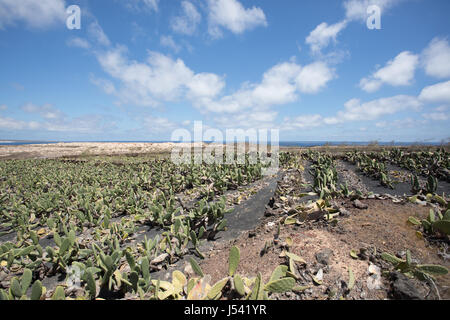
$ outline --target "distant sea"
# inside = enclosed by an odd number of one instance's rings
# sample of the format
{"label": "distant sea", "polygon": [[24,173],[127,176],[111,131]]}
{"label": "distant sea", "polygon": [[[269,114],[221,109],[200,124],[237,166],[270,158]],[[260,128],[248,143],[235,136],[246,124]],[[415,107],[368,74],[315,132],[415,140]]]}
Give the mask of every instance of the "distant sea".
{"label": "distant sea", "polygon": [[[45,144],[54,144],[62,142],[71,143],[93,142],[96,143],[164,143],[168,142],[179,143],[175,141],[32,141],[4,140],[0,140],[0,145],[13,146],[22,145]],[[329,145],[334,146],[345,145],[349,145],[362,146],[370,144],[374,142],[360,142],[350,141],[346,142],[328,141],[280,141],[279,146],[286,147],[309,147]],[[425,145],[438,146],[443,143],[437,142],[394,142],[376,142],[382,146],[407,146],[420,144],[421,145]]]}

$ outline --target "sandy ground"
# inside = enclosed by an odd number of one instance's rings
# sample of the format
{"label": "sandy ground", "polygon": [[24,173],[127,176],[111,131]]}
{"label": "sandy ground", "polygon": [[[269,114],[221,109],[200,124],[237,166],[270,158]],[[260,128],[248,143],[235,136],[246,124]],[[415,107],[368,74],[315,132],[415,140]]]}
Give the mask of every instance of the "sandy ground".
{"label": "sandy ground", "polygon": [[[166,154],[171,152],[174,147],[178,147],[182,148],[189,147],[208,146],[213,147],[213,144],[201,143],[202,142],[192,143],[131,143],[119,142],[115,143],[103,142],[83,142],[46,144],[22,145],[13,146],[9,145],[2,145],[0,140],[0,160],[15,159],[48,158],[71,157],[99,155],[160,154]],[[370,146],[359,146],[343,145],[341,146],[325,146],[308,148],[304,147],[279,147],[279,151],[290,152],[298,152],[310,149],[323,152],[338,153],[342,153],[356,149],[368,152],[392,148],[388,146],[368,145]],[[401,148],[410,151],[419,150],[433,150],[437,148],[432,146],[410,146]],[[250,144],[245,142],[245,150],[249,150]],[[450,146],[447,145],[443,147],[448,150]],[[270,153],[270,144],[267,149]]]}
{"label": "sandy ground", "polygon": [[[40,158],[52,158],[76,156],[99,155],[141,154],[150,153],[156,154],[161,153],[170,153],[174,147],[178,147],[182,148],[191,146],[191,143],[58,143],[56,144],[40,144],[30,145],[8,146],[0,146],[0,159],[17,159]],[[191,147],[200,146],[202,143],[193,143]]]}

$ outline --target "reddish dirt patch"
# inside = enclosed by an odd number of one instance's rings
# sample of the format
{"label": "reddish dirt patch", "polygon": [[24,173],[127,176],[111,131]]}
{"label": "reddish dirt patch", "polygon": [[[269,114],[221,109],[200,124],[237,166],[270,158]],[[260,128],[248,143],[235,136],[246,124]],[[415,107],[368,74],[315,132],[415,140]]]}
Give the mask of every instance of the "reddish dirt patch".
{"label": "reddish dirt patch", "polygon": [[[330,292],[339,292],[342,282],[348,283],[350,267],[355,275],[355,286],[346,297],[350,299],[384,299],[388,297],[389,283],[386,279],[382,278],[380,290],[369,290],[367,286],[367,280],[369,276],[368,268],[372,262],[361,259],[354,259],[349,255],[352,248],[358,252],[362,248],[376,248],[378,253],[387,252],[394,254],[409,249],[413,257],[422,263],[450,266],[437,255],[438,248],[427,244],[423,239],[419,239],[415,233],[416,229],[406,222],[410,215],[423,219],[428,213],[430,208],[407,203],[403,204],[396,204],[389,200],[361,200],[370,206],[367,210],[360,210],[353,207],[351,202],[345,200],[344,205],[350,212],[350,216],[346,218],[340,218],[337,227],[323,227],[323,223],[317,223],[300,227],[294,226],[285,226],[281,227],[280,240],[284,240],[289,236],[294,240],[290,251],[302,257],[308,263],[299,271],[305,276],[298,284],[311,286],[306,295],[295,295],[281,296],[282,299],[325,299],[330,297]],[[237,272],[242,275],[252,277],[260,272],[266,282],[277,265],[285,263],[285,259],[278,257],[283,249],[279,246],[275,246],[261,257],[260,253],[266,242],[272,240],[276,231],[276,227],[268,228],[266,224],[275,218],[268,218],[253,232],[257,234],[250,239],[248,231],[232,243],[219,245],[209,252],[209,256],[201,265],[205,274],[211,275],[213,283],[225,277],[228,271],[228,256],[230,247],[234,245],[239,246],[241,253],[241,260]],[[315,254],[327,248],[333,251],[329,264],[325,267],[317,263]],[[450,275],[438,279],[440,293],[443,299],[449,299],[450,295],[447,288],[450,282]],[[323,285],[315,285],[312,280],[311,275],[316,273],[321,267],[324,272]]]}
{"label": "reddish dirt patch", "polygon": [[411,203],[399,204],[394,203],[388,200],[361,200],[370,207],[366,210],[360,210],[353,207],[350,202],[345,205],[351,213],[350,217],[341,221],[340,224],[345,234],[339,236],[340,239],[356,246],[355,249],[365,246],[376,246],[378,250],[394,253],[408,249],[411,250],[412,256],[424,263],[443,263],[437,254],[437,248],[432,246],[428,246],[426,242],[416,236],[416,229],[407,222],[409,216],[413,216],[419,219],[425,218],[429,214],[430,207],[419,206]]}

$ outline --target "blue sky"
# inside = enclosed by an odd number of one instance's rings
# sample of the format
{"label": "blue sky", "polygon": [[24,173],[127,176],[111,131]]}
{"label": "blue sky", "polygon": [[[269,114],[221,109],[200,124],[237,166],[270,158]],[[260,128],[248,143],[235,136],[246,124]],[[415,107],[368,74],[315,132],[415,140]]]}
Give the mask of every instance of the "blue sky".
{"label": "blue sky", "polygon": [[[89,0],[0,0],[0,139],[39,139],[64,141],[81,140],[169,140],[173,131],[179,128],[193,129],[193,121],[202,121],[205,128],[228,129],[280,129],[280,141],[440,141],[450,138],[450,21],[447,16],[450,11],[450,2],[446,0],[281,0],[185,0]],[[81,29],[68,30],[66,7],[77,4],[81,9]],[[381,29],[369,29],[367,8],[375,4],[381,11]]]}

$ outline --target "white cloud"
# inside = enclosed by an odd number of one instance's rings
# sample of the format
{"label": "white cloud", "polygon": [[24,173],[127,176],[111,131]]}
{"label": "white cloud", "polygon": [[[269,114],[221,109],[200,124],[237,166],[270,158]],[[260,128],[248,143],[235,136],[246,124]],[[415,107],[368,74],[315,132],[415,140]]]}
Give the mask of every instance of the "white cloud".
{"label": "white cloud", "polygon": [[265,15],[262,9],[258,7],[246,8],[237,0],[208,0],[209,16],[208,15],[209,25],[209,34],[215,38],[218,38],[222,36],[222,28],[227,29],[236,34],[240,34],[247,30],[250,30],[258,26],[267,26],[267,23]]}
{"label": "white cloud", "polygon": [[145,6],[146,6],[150,9],[153,10],[158,11],[158,6],[159,0],[142,0]]}
{"label": "white cloud", "polygon": [[67,45],[73,47],[77,47],[85,49],[89,49],[90,48],[90,44],[87,40],[77,37],[73,37],[75,38],[72,38],[67,41]]}
{"label": "white cloud", "polygon": [[450,47],[448,42],[446,39],[434,38],[423,52],[422,55],[422,62],[425,69],[426,74],[438,78],[450,78]]}
{"label": "white cloud", "polygon": [[35,122],[27,122],[9,118],[0,117],[0,129],[14,130],[18,130],[31,129],[37,128],[37,126]]}
{"label": "white cloud", "polygon": [[178,53],[181,49],[181,47],[175,43],[175,42],[172,37],[173,36],[167,35],[169,36],[162,35],[160,39],[160,44],[171,49],[175,52]]}
{"label": "white cloud", "polygon": [[344,7],[346,11],[346,19],[353,20],[357,20],[365,22],[368,17],[367,12],[367,8],[372,5],[377,5],[381,10],[381,15],[388,9],[392,7],[403,0],[348,0],[344,2]]}
{"label": "white cloud", "polygon": [[366,21],[369,15],[367,13],[367,8],[371,5],[376,5],[380,7],[382,14],[386,12],[388,8],[393,6],[403,0],[347,0],[343,3],[345,10],[345,18],[339,22],[331,25],[325,22],[320,23],[306,38],[306,43],[310,45],[311,53],[314,55],[322,55],[321,51],[327,47],[332,42],[336,44],[339,33],[346,28],[349,22],[354,21]]}
{"label": "white cloud", "polygon": [[333,78],[333,73],[326,64],[317,62],[303,67],[292,61],[288,62],[279,63],[264,73],[261,83],[247,84],[243,85],[240,90],[230,95],[224,96],[218,100],[207,100],[201,101],[201,107],[208,111],[213,112],[235,113],[247,109],[265,110],[274,105],[281,105],[298,100],[298,93],[316,93],[325,86],[327,82]]}
{"label": "white cloud", "polygon": [[305,129],[317,127],[322,125],[323,123],[323,119],[321,115],[316,114],[314,115],[304,115],[298,116],[292,119],[290,118],[285,118],[284,120],[283,129],[286,130]]}
{"label": "white cloud", "polygon": [[4,111],[8,109],[8,107],[7,106],[3,104],[4,105],[0,105],[0,111]]}
{"label": "white cloud", "polygon": [[302,68],[296,79],[296,82],[300,91],[304,93],[316,93],[326,86],[327,83],[335,77],[334,70],[329,68],[327,64],[323,62],[319,61],[306,66]]}
{"label": "white cloud", "polygon": [[142,120],[144,128],[144,130],[149,132],[156,133],[166,133],[172,131],[178,127],[180,126],[174,122],[170,121],[168,118],[147,116],[147,117],[143,118]]}
{"label": "white cloud", "polygon": [[176,101],[181,98],[185,97],[199,99],[211,98],[218,94],[224,85],[221,77],[214,74],[206,73],[201,73],[197,74],[187,67],[181,59],[174,60],[169,57],[157,52],[149,51],[147,62],[130,61],[126,56],[126,48],[122,47],[118,47],[97,55],[98,60],[104,71],[114,78],[121,82],[121,87],[116,90],[111,82],[95,80],[103,89],[107,88],[112,93],[119,97],[121,103],[130,103],[141,106],[154,106],[158,105],[160,101]]}
{"label": "white cloud", "polygon": [[194,100],[206,98],[213,98],[221,92],[225,86],[224,80],[220,77],[214,74],[210,73],[200,73],[194,75],[186,85],[189,90],[188,93],[188,98]]}
{"label": "white cloud", "polygon": [[419,57],[407,51],[404,51],[388,62],[385,67],[382,68],[373,73],[370,77],[361,79],[360,84],[361,89],[367,92],[372,92],[376,91],[384,84],[388,84],[394,86],[403,86],[410,85],[414,78],[414,74],[419,62]]}
{"label": "white cloud", "polygon": [[375,120],[385,115],[391,115],[403,111],[419,111],[423,105],[416,97],[403,95],[386,98],[382,98],[363,103],[358,99],[351,99],[344,104],[345,109],[343,111],[339,111],[335,117],[324,118],[324,122],[328,124],[334,124],[349,121],[360,121]]}
{"label": "white cloud", "polygon": [[31,28],[40,28],[38,29],[46,28],[58,23],[63,24],[67,16],[65,11],[66,7],[65,0],[0,0],[0,29],[2,29],[9,25],[15,25],[24,23]]}
{"label": "white cloud", "polygon": [[56,109],[51,105],[49,104],[45,104],[41,106],[37,106],[37,105],[31,103],[27,103],[21,107],[22,110],[28,113],[35,113],[39,114],[42,118],[49,120],[61,119],[64,115],[63,114],[60,110]]}
{"label": "white cloud", "polygon": [[182,8],[182,15],[175,17],[171,20],[171,29],[176,32],[182,34],[191,35],[195,33],[197,27],[201,20],[201,15],[196,8],[191,2],[187,1],[183,1],[181,4]]}
{"label": "white cloud", "polygon": [[439,112],[432,112],[430,113],[426,113],[422,114],[425,119],[427,119],[435,121],[445,121],[450,119],[449,115],[445,113]]}
{"label": "white cloud", "polygon": [[247,110],[231,116],[224,115],[213,119],[218,126],[231,129],[236,128],[263,129],[274,128],[275,125],[274,122],[278,114],[276,111],[263,111],[263,112],[256,110]]}
{"label": "white cloud", "polygon": [[450,81],[446,81],[448,82],[443,82],[433,85],[425,87],[421,92],[419,98],[421,100],[428,103],[446,103],[450,104]]}
{"label": "white cloud", "polygon": [[105,46],[110,46],[111,44],[110,40],[109,39],[106,35],[101,27],[98,23],[99,22],[95,21],[90,24],[88,28],[89,35],[99,44]]}
{"label": "white cloud", "polygon": [[347,26],[347,21],[342,21],[333,25],[329,25],[325,22],[320,24],[310,33],[306,39],[306,43],[311,46],[310,47],[313,54],[319,54],[321,51],[323,49],[329,45],[330,41],[336,42],[336,38],[339,33]]}
{"label": "white cloud", "polygon": [[220,96],[225,86],[224,77],[211,73],[196,73],[187,67],[181,59],[173,59],[163,54],[156,52],[149,52],[148,59],[144,62],[132,61],[126,57],[126,47],[118,47],[102,53],[97,53],[97,58],[103,70],[120,83],[117,87],[110,81],[91,76],[91,82],[99,86],[106,92],[119,98],[119,104],[132,104],[140,106],[157,106],[165,102],[171,102],[186,99],[202,112],[227,113],[235,113],[250,109],[265,113],[271,106],[284,104],[297,101],[299,93],[316,93],[325,87],[328,82],[334,78],[334,71],[323,62],[316,62],[302,67],[293,61],[280,63],[265,72],[260,83],[244,83],[240,89],[228,95]]}

